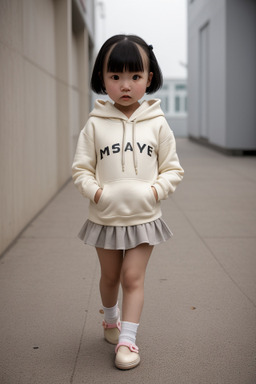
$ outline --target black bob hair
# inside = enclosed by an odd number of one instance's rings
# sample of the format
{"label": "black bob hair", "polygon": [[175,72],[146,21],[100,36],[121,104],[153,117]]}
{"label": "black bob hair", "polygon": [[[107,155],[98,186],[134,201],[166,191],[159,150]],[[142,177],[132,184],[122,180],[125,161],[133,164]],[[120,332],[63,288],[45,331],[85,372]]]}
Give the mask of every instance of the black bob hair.
{"label": "black bob hair", "polygon": [[103,75],[103,69],[104,61],[111,48],[113,48],[108,58],[107,69],[110,72],[122,72],[126,70],[130,72],[144,71],[143,61],[138,46],[140,46],[145,52],[149,61],[149,72],[154,72],[150,86],[146,88],[146,93],[149,94],[156,92],[161,87],[163,82],[162,73],[153,51],[153,46],[147,45],[145,41],[139,37],[134,35],[115,35],[106,41],[101,48],[96,58],[91,79],[91,89],[98,94],[106,94],[106,91],[104,87],[102,73]]}

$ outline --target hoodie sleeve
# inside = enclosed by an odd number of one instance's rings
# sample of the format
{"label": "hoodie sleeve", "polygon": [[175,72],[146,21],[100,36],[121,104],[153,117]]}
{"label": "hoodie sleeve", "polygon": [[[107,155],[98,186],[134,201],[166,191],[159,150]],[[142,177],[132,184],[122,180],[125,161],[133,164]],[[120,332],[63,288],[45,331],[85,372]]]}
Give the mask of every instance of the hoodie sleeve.
{"label": "hoodie sleeve", "polygon": [[89,121],[84,129],[80,133],[77,145],[77,147],[72,167],[72,177],[75,185],[83,196],[93,201],[96,192],[100,187],[97,181],[95,176],[96,166],[96,154],[94,142],[93,138],[87,133],[88,129]]}
{"label": "hoodie sleeve", "polygon": [[167,199],[169,194],[173,193],[180,182],[183,179],[184,171],[180,164],[176,151],[176,144],[173,132],[172,131],[166,121],[163,125],[160,130],[160,138],[158,156],[158,167],[159,173],[157,179],[153,185],[157,191],[159,200]]}

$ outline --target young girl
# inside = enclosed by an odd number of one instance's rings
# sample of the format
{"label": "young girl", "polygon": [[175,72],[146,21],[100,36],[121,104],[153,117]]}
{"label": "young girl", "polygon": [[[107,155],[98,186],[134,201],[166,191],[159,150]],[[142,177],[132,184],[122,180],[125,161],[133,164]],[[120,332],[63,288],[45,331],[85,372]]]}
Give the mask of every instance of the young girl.
{"label": "young girl", "polygon": [[[183,177],[183,171],[177,156],[174,136],[164,117],[159,100],[138,102],[147,93],[153,93],[162,86],[162,75],[151,46],[139,37],[131,35],[117,35],[107,40],[102,47],[96,59],[91,80],[92,90],[99,94],[108,94],[113,102],[97,100],[86,125],[80,134],[72,169],[74,182],[84,197],[90,198],[89,217],[78,235],[85,243],[96,247],[101,269],[100,290],[104,313],[104,337],[110,343],[117,344],[115,364],[119,369],[128,369],[136,367],[140,361],[139,351],[136,345],[136,336],[143,306],[144,294],[144,281],[146,269],[154,245],[161,243],[171,237],[171,232],[161,217],[161,200],[166,199],[174,190]],[[117,299],[120,283],[123,291],[122,318],[121,323]]]}

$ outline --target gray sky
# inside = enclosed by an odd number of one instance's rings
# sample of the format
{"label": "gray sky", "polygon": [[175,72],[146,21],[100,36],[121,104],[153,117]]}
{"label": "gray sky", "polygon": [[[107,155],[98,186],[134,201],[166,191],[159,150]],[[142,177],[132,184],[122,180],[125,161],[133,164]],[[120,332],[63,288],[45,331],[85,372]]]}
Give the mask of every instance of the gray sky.
{"label": "gray sky", "polygon": [[187,76],[187,71],[180,63],[187,63],[187,0],[96,0],[96,4],[100,4],[96,8],[97,28],[96,32],[97,50],[105,40],[113,35],[121,33],[132,34],[136,34],[142,37],[149,44],[153,45],[155,54],[158,60],[165,77],[179,77],[183,78]]}

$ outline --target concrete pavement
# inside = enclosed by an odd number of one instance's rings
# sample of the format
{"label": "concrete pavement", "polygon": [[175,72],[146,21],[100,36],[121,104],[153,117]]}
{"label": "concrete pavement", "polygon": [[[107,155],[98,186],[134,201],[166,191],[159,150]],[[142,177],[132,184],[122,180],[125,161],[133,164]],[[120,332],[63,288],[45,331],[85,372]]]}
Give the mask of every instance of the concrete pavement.
{"label": "concrete pavement", "polygon": [[103,341],[101,325],[102,316],[99,312],[101,302],[98,289],[99,265],[93,248],[82,244],[76,235],[87,215],[87,204],[70,181],[26,229],[0,261],[0,384],[99,384],[103,383],[216,384],[256,384],[256,157],[228,157],[184,139],[177,139],[179,157],[185,169],[184,180],[172,197],[163,203],[164,218],[174,233],[174,237],[166,243],[156,247],[148,267],[145,289],[145,303],[137,340],[141,353],[142,362],[138,368],[124,372],[114,369],[114,347]]}

